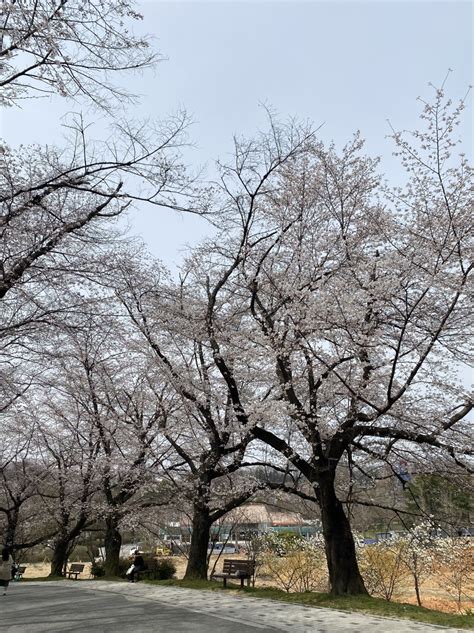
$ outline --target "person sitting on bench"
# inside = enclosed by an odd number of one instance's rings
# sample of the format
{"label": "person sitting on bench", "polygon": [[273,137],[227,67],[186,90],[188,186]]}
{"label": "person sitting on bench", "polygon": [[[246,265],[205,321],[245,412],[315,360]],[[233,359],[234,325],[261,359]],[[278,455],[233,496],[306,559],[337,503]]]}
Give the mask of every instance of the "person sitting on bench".
{"label": "person sitting on bench", "polygon": [[144,560],[142,556],[143,552],[140,552],[138,548],[131,550],[131,556],[130,556],[133,560],[132,564],[126,573],[129,582],[135,582],[135,576],[137,572],[144,571],[146,567]]}

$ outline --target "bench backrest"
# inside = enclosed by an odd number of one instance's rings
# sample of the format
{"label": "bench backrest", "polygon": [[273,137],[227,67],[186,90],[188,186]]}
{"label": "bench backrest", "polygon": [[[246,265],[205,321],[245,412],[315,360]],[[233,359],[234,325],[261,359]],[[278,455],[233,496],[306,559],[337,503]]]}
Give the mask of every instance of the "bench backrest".
{"label": "bench backrest", "polygon": [[256,563],[252,560],[226,559],[224,559],[223,564],[223,573],[228,574],[234,574],[238,572],[252,576],[254,572],[255,564]]}
{"label": "bench backrest", "polygon": [[73,573],[78,572],[78,573],[83,572],[85,565],[83,564],[72,563],[68,571]]}

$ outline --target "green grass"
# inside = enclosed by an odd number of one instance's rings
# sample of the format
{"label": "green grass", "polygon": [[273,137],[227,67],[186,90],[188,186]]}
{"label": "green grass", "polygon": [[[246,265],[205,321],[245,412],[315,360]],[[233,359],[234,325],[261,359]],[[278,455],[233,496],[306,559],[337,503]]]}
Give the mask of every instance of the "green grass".
{"label": "green grass", "polygon": [[[368,596],[342,596],[336,597],[329,594],[308,592],[304,593],[288,593],[275,588],[259,588],[245,587],[243,592],[253,597],[270,599],[314,607],[321,607],[352,611],[358,611],[374,615],[406,619],[442,626],[469,629],[474,629],[474,614],[465,615],[440,612],[409,604],[391,602],[381,599]],[[204,590],[223,591],[222,583],[200,580],[172,580],[160,581],[146,580],[142,582],[164,586],[173,586]],[[240,586],[228,584],[228,591],[241,591]]]}

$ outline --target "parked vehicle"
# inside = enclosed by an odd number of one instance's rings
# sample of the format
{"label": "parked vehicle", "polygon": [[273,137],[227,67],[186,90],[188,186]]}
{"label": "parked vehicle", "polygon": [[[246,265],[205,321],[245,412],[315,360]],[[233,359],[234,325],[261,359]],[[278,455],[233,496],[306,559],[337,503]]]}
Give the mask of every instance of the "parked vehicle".
{"label": "parked vehicle", "polygon": [[218,553],[227,554],[232,554],[237,553],[237,548],[236,550],[235,544],[231,543],[215,542],[210,544],[208,550],[214,554],[220,554]]}

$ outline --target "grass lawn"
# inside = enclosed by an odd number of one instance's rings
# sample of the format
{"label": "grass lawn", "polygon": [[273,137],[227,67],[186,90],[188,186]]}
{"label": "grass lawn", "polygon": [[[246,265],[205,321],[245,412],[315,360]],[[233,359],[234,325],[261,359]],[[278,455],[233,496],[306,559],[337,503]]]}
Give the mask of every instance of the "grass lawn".
{"label": "grass lawn", "polygon": [[[347,596],[335,597],[329,594],[308,592],[302,593],[288,593],[275,588],[260,588],[244,587],[243,592],[255,598],[264,598],[305,605],[312,607],[322,607],[353,611],[360,611],[374,615],[407,619],[442,626],[469,629],[474,629],[474,614],[465,615],[445,613],[408,604],[393,602],[367,596]],[[222,583],[199,580],[169,580],[161,581],[145,580],[146,583],[168,586],[173,586],[204,590],[224,591]],[[242,591],[241,586],[228,584],[228,591]]]}

